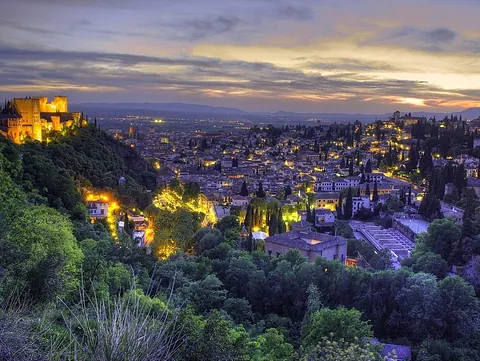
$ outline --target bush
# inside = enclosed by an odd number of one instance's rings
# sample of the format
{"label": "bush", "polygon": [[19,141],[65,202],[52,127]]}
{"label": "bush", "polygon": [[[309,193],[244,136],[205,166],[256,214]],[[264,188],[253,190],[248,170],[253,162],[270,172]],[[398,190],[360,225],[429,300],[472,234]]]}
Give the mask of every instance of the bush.
{"label": "bush", "polygon": [[178,311],[168,309],[169,303],[159,309],[162,304],[157,302],[147,302],[144,295],[140,292],[131,292],[125,297],[118,297],[106,302],[90,298],[81,290],[80,297],[81,301],[76,308],[67,308],[68,311],[64,313],[64,321],[72,340],[70,352],[74,360],[83,361],[108,361],[112,360],[121,361],[172,360],[184,341],[182,329],[177,326]]}

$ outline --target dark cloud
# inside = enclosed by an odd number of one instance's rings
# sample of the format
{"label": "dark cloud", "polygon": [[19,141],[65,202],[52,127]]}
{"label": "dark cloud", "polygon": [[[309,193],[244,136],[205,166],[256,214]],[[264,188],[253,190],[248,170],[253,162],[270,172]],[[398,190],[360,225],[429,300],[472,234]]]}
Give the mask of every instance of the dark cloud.
{"label": "dark cloud", "polygon": [[191,37],[194,39],[201,39],[207,37],[231,32],[237,29],[242,22],[238,17],[234,16],[219,16],[215,18],[210,20],[203,20],[197,19],[186,22],[182,27],[186,26],[190,28],[191,32]]}
{"label": "dark cloud", "polygon": [[449,29],[445,28],[438,28],[432,30],[424,31],[423,34],[427,40],[431,41],[435,43],[449,43],[453,42],[456,38],[458,34],[455,32]]}
{"label": "dark cloud", "polygon": [[[23,24],[17,20],[7,19],[2,19],[0,22],[0,28],[5,28],[7,32],[12,30],[17,31],[21,31],[28,32],[34,34],[54,36],[66,36],[79,29],[84,28],[92,24],[87,20],[83,19],[76,22],[72,22],[65,31],[53,30],[45,27],[35,26],[37,25]],[[44,24],[48,26],[52,24]]]}
{"label": "dark cloud", "polygon": [[427,52],[440,52],[444,50],[441,46],[451,44],[457,38],[458,34],[455,32],[447,28],[437,28],[428,30],[424,30],[412,27],[401,27],[403,28],[396,29],[386,36],[382,38],[378,38],[368,42],[373,43],[377,41],[384,42],[399,41],[407,47],[414,47]]}
{"label": "dark cloud", "polygon": [[278,8],[276,14],[280,18],[294,20],[299,21],[310,20],[314,18],[314,13],[312,9],[307,7],[281,6],[283,7]]}
{"label": "dark cloud", "polygon": [[185,58],[176,58],[158,57],[128,54],[112,53],[69,51],[42,49],[24,49],[0,45],[0,54],[2,54],[0,60],[16,62],[25,61],[64,62],[62,63],[75,62],[105,63],[124,67],[138,65],[136,64],[145,63],[171,65],[202,66],[213,66],[218,62],[211,59],[207,59],[197,58],[193,59]]}

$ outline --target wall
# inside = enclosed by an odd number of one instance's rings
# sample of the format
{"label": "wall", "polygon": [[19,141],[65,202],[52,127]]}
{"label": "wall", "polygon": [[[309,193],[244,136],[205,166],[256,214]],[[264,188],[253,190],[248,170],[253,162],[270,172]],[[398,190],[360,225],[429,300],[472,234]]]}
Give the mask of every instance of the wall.
{"label": "wall", "polygon": [[[340,261],[343,254],[345,262],[347,255],[347,244],[345,243],[343,244],[337,244],[322,250],[321,255],[319,252],[309,251],[297,249],[301,254],[308,259],[308,262],[313,263],[317,257],[321,257],[325,258],[329,260],[334,260],[334,256],[337,255],[336,259]],[[291,249],[295,249],[297,248],[291,248],[286,246],[268,242],[265,242],[265,252],[269,253],[270,250],[273,257],[277,257],[277,251],[280,255],[287,253]]]}

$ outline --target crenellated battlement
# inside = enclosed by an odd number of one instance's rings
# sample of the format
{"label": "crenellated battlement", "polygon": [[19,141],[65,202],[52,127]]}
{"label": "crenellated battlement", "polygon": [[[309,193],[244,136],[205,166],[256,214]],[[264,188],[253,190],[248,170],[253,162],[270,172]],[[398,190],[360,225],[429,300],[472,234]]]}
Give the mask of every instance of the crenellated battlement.
{"label": "crenellated battlement", "polygon": [[65,96],[55,96],[50,103],[48,97],[37,97],[15,98],[8,103],[8,108],[0,114],[0,132],[12,139],[16,143],[22,143],[28,138],[39,141],[48,141],[47,134],[52,131],[62,132],[74,126],[82,126],[85,121],[82,117],[80,113],[68,112],[68,98]]}

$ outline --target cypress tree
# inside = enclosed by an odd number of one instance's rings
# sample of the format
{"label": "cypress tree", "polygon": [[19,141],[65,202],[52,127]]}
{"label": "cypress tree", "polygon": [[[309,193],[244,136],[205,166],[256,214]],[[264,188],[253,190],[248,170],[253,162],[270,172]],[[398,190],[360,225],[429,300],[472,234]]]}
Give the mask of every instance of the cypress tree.
{"label": "cypress tree", "polygon": [[343,219],[343,197],[342,193],[340,193],[339,200],[337,208],[337,218],[339,219]]}
{"label": "cypress tree", "polygon": [[312,213],[310,207],[310,206],[307,202],[306,209],[306,221],[313,223],[312,220],[313,216],[312,218]]}
{"label": "cypress tree", "polygon": [[371,195],[369,183],[367,183],[366,188],[365,194],[369,197],[369,201],[371,197],[370,197]]}
{"label": "cypress tree", "polygon": [[353,168],[354,170],[353,165],[353,160],[351,160],[349,166],[349,176],[353,176]]}
{"label": "cypress tree", "polygon": [[260,224],[260,213],[259,209],[255,207],[254,209],[253,207],[253,221],[252,226],[254,227],[258,227]]}
{"label": "cypress tree", "polygon": [[411,146],[408,157],[407,165],[407,169],[410,173],[411,172],[417,169],[418,161],[418,155],[417,151],[414,146]]}
{"label": "cypress tree", "polygon": [[373,196],[372,198],[373,202],[377,203],[379,199],[378,192],[377,182],[375,180],[374,185]]}
{"label": "cypress tree", "polygon": [[243,181],[241,188],[239,195],[240,193],[240,195],[245,197],[249,195],[249,194],[246,181]]}
{"label": "cypress tree", "polygon": [[244,223],[245,227],[249,230],[253,227],[253,212],[252,205],[249,203],[247,207],[245,219]]}
{"label": "cypress tree", "polygon": [[433,167],[433,162],[430,148],[427,148],[421,158],[419,162],[419,166],[420,172],[424,177]]}
{"label": "cypress tree", "polygon": [[263,189],[263,183],[260,181],[258,186],[258,190],[257,190],[256,194],[258,198],[265,198],[266,196],[266,194]]}
{"label": "cypress tree", "polygon": [[287,185],[285,188],[285,198],[292,194],[292,190],[290,185]]}
{"label": "cypress tree", "polygon": [[344,218],[347,220],[351,218],[352,217],[353,209],[353,195],[352,188],[349,188],[348,191],[345,205],[344,214]]}
{"label": "cypress tree", "polygon": [[363,184],[366,182],[365,174],[362,172],[361,177],[360,183]]}
{"label": "cypress tree", "polygon": [[253,239],[253,234],[251,230],[250,230],[249,234],[247,238],[247,250],[248,252],[252,252],[254,248]]}
{"label": "cypress tree", "polygon": [[372,167],[370,159],[369,159],[366,164],[365,171],[367,173],[372,173]]}
{"label": "cypress tree", "polygon": [[128,213],[125,213],[124,220],[124,231],[128,234],[130,234],[130,230],[129,223]]}

